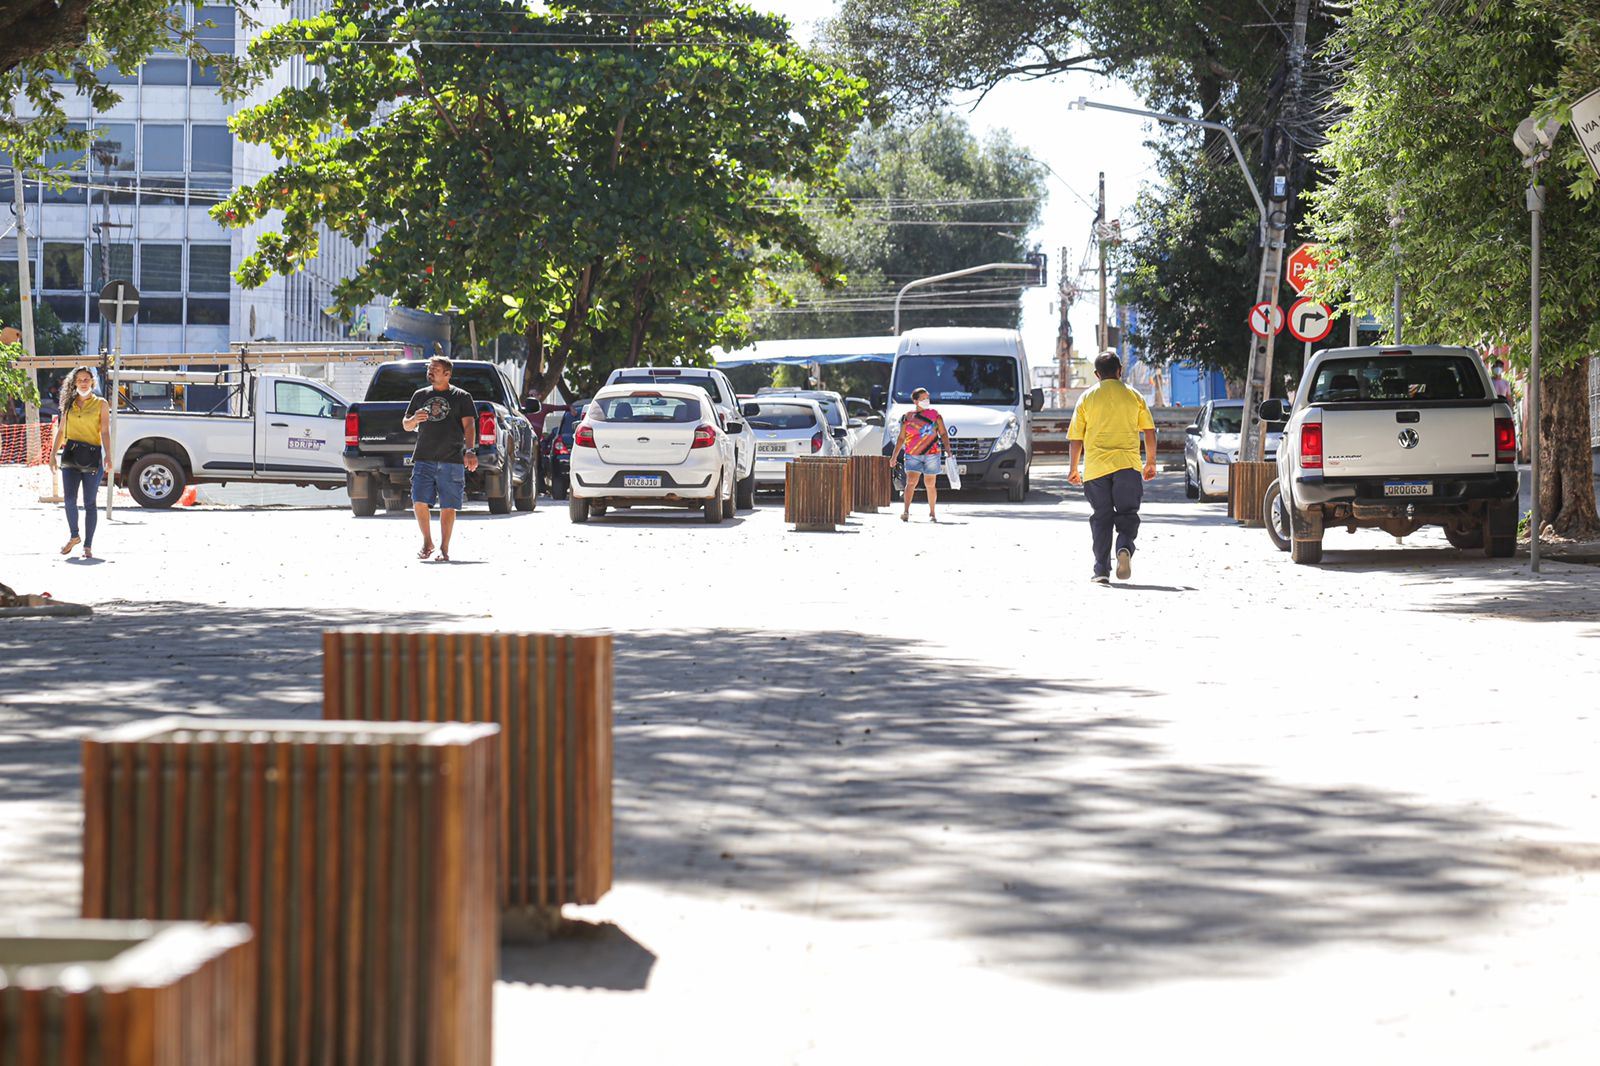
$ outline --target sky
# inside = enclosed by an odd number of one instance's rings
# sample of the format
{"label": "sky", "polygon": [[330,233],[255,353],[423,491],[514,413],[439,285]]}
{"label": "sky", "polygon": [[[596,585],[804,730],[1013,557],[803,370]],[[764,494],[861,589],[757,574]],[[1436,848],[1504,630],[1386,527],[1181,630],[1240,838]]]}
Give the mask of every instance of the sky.
{"label": "sky", "polygon": [[[1131,107],[1144,106],[1137,96],[1119,83],[1083,74],[1070,74],[1050,79],[1008,82],[997,87],[973,108],[973,99],[952,98],[951,110],[966,117],[978,136],[1004,128],[1024,151],[1051,167],[1057,176],[1045,175],[1049,197],[1030,240],[1050,256],[1050,286],[1025,291],[1021,327],[1031,364],[1037,365],[1052,360],[1058,324],[1057,289],[1062,246],[1068,250],[1067,270],[1075,273],[1086,258],[1099,172],[1105,172],[1108,219],[1125,215],[1142,182],[1155,180],[1154,155],[1143,145],[1151,133],[1146,123],[1136,117],[1100,111],[1068,111],[1067,103],[1080,97]],[[750,0],[753,7],[788,17],[801,41],[811,39],[815,22],[832,14],[836,6],[831,0]],[[1090,290],[1080,297],[1070,313],[1075,345],[1081,353],[1091,351],[1098,313],[1094,274],[1080,277],[1080,287]]]}

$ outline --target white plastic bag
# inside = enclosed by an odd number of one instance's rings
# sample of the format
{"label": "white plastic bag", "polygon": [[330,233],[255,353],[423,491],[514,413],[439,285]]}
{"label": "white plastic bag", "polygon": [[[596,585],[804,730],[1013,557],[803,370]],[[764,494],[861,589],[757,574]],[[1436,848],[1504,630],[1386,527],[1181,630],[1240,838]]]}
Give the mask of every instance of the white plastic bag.
{"label": "white plastic bag", "polygon": [[943,471],[950,489],[958,491],[961,487],[961,480],[959,466],[954,455],[946,453],[943,460]]}

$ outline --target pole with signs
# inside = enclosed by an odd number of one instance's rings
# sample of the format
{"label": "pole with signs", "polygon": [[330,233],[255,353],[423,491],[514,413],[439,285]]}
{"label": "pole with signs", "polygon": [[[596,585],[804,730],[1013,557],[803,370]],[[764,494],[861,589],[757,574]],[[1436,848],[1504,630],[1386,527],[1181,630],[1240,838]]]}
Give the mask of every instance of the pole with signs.
{"label": "pole with signs", "polygon": [[110,454],[106,457],[114,472],[106,480],[106,508],[108,520],[114,512],[115,478],[115,454],[120,403],[120,360],[123,344],[123,324],[137,314],[139,307],[139,292],[130,281],[113,281],[105,286],[99,296],[99,310],[102,321],[111,318],[115,321],[114,343],[111,361],[109,392],[110,412],[109,434]]}

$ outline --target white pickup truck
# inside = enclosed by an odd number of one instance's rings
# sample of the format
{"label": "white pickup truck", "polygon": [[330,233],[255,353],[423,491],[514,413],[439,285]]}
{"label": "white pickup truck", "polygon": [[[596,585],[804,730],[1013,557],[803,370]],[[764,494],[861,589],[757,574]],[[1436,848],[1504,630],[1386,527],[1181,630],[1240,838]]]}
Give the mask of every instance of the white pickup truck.
{"label": "white pickup truck", "polygon": [[1290,551],[1295,563],[1320,563],[1325,528],[1380,528],[1399,538],[1427,525],[1439,525],[1456,548],[1481,549],[1490,557],[1509,557],[1515,552],[1520,487],[1511,409],[1494,392],[1480,357],[1469,347],[1394,346],[1323,350],[1309,363],[1292,409],[1280,400],[1267,400],[1258,410],[1265,421],[1288,420],[1277,455],[1278,479],[1267,491],[1263,511],[1275,543]]}
{"label": "white pickup truck", "polygon": [[118,412],[114,444],[116,480],[144,508],[166,508],[176,503],[187,485],[199,483],[266,482],[342,490],[347,485],[343,456],[346,401],[322,383],[298,377],[247,372],[222,376],[229,387],[228,397],[211,410],[146,412],[124,409]]}

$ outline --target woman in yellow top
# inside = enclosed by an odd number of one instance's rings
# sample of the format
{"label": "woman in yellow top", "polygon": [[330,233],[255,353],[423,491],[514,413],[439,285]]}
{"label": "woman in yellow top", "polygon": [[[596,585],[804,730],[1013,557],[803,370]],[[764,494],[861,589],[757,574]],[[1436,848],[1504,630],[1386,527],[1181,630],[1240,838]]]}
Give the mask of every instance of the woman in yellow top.
{"label": "woman in yellow top", "polygon": [[60,468],[63,486],[63,494],[70,537],[60,551],[65,556],[80,543],[78,507],[78,496],[81,489],[86,521],[82,542],[84,559],[93,558],[92,547],[97,521],[97,493],[102,477],[110,474],[111,453],[109,434],[110,404],[94,393],[95,376],[87,366],[73,369],[64,381],[60,404],[62,412],[51,453],[51,464]]}

